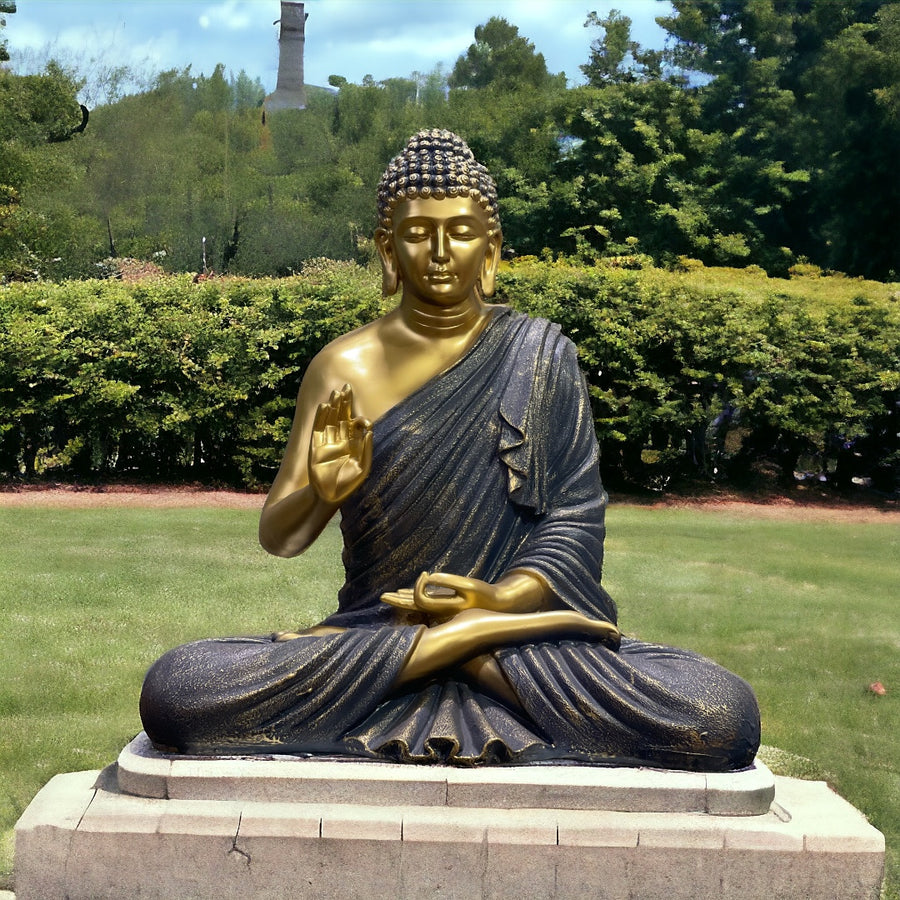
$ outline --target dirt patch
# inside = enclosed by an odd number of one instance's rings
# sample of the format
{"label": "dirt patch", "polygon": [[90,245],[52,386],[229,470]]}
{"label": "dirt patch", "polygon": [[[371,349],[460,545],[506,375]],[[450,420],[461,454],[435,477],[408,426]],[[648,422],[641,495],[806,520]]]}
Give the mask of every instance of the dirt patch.
{"label": "dirt patch", "polygon": [[900,500],[870,492],[848,493],[844,494],[805,486],[799,486],[790,493],[767,491],[742,494],[719,488],[696,494],[681,494],[674,492],[661,496],[615,494],[611,496],[611,503],[641,506],[652,508],[693,508],[771,520],[873,522],[895,521],[900,525]]}
{"label": "dirt patch", "polygon": [[134,507],[150,508],[203,507],[246,508],[261,509],[265,498],[264,494],[188,487],[162,487],[117,485],[86,487],[60,485],[51,487],[34,486],[0,489],[0,507],[22,507],[45,506],[73,508]]}
{"label": "dirt patch", "polygon": [[638,505],[655,509],[674,508],[695,509],[705,511],[720,511],[724,514],[743,516],[751,518],[788,521],[829,521],[853,523],[878,522],[891,522],[900,525],[900,508],[885,505],[876,507],[857,504],[838,505],[834,504],[816,504],[779,497],[766,500],[750,501],[733,499],[721,500],[689,500],[680,498],[650,503],[634,503],[625,498],[618,501],[614,499],[610,502],[618,502],[624,505]]}
{"label": "dirt patch", "polygon": [[[154,486],[108,485],[87,487],[67,485],[0,487],[0,507],[33,507],[37,506],[81,508],[128,507],[160,508],[207,507],[261,509],[265,498],[264,494],[222,490],[211,490],[197,486]],[[732,495],[691,498],[680,497],[650,498],[621,494],[611,497],[611,505],[629,505],[657,509],[679,508],[721,512],[726,514],[776,520],[788,520],[866,522],[895,522],[900,526],[900,504],[892,500],[882,500],[877,505],[862,503],[857,498],[847,499],[800,494],[795,497],[776,495],[747,499]]]}

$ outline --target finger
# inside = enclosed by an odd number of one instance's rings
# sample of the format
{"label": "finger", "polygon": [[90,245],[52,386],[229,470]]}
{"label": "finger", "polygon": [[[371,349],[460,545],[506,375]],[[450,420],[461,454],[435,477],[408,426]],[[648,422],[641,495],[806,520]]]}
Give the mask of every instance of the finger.
{"label": "finger", "polygon": [[339,414],[341,422],[349,422],[352,417],[352,391],[350,391],[349,386],[345,384],[340,395]]}
{"label": "finger", "polygon": [[335,426],[339,423],[339,415],[341,400],[341,395],[337,390],[331,392],[328,411],[328,424]]}
{"label": "finger", "polygon": [[422,573],[416,583],[414,590],[414,598],[416,606],[425,611],[439,613],[457,612],[470,605],[468,601],[451,588],[433,585],[432,576],[427,573]]}
{"label": "finger", "polygon": [[470,604],[463,597],[453,594],[449,596],[440,598],[436,597],[426,596],[415,599],[415,608],[421,611],[438,616],[451,616],[468,608]]}
{"label": "finger", "polygon": [[313,431],[320,431],[326,426],[329,409],[329,404],[325,403],[319,403],[316,409],[313,425]]}
{"label": "finger", "polygon": [[362,452],[360,460],[360,465],[363,471],[368,472],[371,468],[373,453],[373,436],[371,430],[367,431],[364,439]]}
{"label": "finger", "polygon": [[416,604],[412,597],[404,595],[398,592],[390,592],[382,594],[380,598],[382,602],[395,607],[410,610],[416,610]]}
{"label": "finger", "polygon": [[368,420],[361,417],[358,417],[351,420],[349,424],[349,440],[356,456],[362,464],[366,450],[365,444],[366,438],[370,431],[370,424]]}
{"label": "finger", "polygon": [[421,600],[426,596],[425,592],[428,582],[429,574],[426,572],[422,572],[416,581],[414,588],[414,596],[417,602]]}
{"label": "finger", "polygon": [[449,573],[437,572],[429,575],[427,582],[428,587],[435,587],[449,589],[459,594],[467,595],[473,593],[478,593],[478,582],[470,578]]}
{"label": "finger", "polygon": [[614,625],[609,623],[607,633],[602,637],[602,642],[614,649],[619,649],[622,637],[620,630]]}

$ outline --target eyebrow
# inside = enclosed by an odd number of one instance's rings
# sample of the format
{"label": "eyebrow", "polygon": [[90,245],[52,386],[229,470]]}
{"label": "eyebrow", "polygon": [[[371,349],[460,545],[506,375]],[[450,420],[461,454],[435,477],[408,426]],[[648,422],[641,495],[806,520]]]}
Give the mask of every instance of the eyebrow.
{"label": "eyebrow", "polygon": [[[479,224],[480,220],[477,216],[465,215],[456,216],[445,220],[447,224]],[[413,225],[421,223],[428,223],[434,221],[434,217],[424,216],[411,216],[403,220],[402,225]]]}

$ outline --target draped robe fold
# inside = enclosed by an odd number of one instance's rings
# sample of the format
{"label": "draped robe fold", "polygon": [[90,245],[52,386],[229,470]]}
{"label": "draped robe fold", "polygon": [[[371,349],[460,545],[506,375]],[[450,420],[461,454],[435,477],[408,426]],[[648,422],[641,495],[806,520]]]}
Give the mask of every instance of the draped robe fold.
{"label": "draped robe fold", "polygon": [[549,584],[558,605],[615,623],[616,606],[601,585],[606,495],[600,482],[597,445],[586,387],[572,343],[551,323],[498,307],[477,342],[457,363],[386,413],[374,426],[372,469],[363,485],[341,508],[346,581],[338,596],[338,610],[322,623],[344,627],[340,633],[276,642],[264,637],[199,641],[171,651],[150,667],[140,707],[146,730],[156,745],[189,752],[267,751],[353,754],[409,762],[445,762],[462,765],[553,760],[645,764],[704,770],[737,769],[751,762],[760,740],[757,701],[746,682],[695,653],[624,638],[619,651],[591,641],[559,640],[497,648],[493,654],[519,700],[519,710],[510,710],[452,671],[421,687],[391,690],[421,626],[400,624],[397,610],[379,601],[384,592],[412,586],[421,571],[459,573],[493,583],[514,569],[536,572]]}

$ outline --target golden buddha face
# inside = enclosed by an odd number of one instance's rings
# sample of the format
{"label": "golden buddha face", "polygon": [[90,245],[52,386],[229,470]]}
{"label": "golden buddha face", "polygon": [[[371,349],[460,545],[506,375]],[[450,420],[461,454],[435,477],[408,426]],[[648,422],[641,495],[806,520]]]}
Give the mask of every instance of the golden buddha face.
{"label": "golden buddha face", "polygon": [[502,239],[499,231],[491,230],[488,214],[477,201],[464,196],[443,199],[419,198],[398,202],[393,211],[391,230],[378,229],[376,240],[385,270],[385,284],[396,284],[397,278],[403,284],[404,296],[410,294],[423,302],[450,307],[478,295],[476,289],[479,284],[484,297],[493,293]]}

